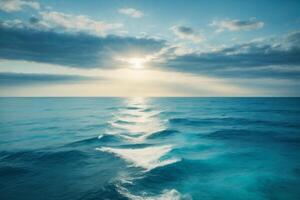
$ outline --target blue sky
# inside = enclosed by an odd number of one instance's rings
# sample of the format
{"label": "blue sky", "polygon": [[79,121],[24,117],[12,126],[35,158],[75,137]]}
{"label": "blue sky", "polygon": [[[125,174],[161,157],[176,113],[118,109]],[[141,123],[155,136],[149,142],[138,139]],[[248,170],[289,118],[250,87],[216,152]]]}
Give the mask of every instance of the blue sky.
{"label": "blue sky", "polygon": [[0,96],[7,96],[299,96],[300,60],[300,1],[294,1],[198,1],[169,0],[161,1],[125,1],[117,0],[103,1],[81,0],[68,1],[0,0]]}

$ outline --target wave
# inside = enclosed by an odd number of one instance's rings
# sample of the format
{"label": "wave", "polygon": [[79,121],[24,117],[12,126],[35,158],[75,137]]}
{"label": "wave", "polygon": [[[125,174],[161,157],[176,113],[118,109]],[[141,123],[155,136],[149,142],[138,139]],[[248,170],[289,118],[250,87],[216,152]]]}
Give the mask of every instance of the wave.
{"label": "wave", "polygon": [[203,137],[211,138],[216,139],[225,139],[223,140],[229,139],[231,140],[240,138],[244,138],[248,136],[249,137],[254,134],[257,136],[258,131],[254,132],[249,130],[237,129],[226,129],[222,130],[218,130],[210,133],[206,135],[203,135]]}
{"label": "wave", "polygon": [[143,119],[138,119],[136,123],[134,122],[127,123],[127,120],[123,120],[121,124],[120,121],[121,120],[110,122],[110,128],[109,132],[114,135],[118,135],[118,136],[130,141],[135,142],[141,142],[143,141],[154,133],[164,130],[164,124],[160,121],[155,120],[153,119],[149,120],[149,122],[145,120],[146,122],[142,121],[145,119],[141,118]]}
{"label": "wave", "polygon": [[140,107],[132,106],[129,106],[125,107],[125,109],[132,110],[140,110],[141,108]]}
{"label": "wave", "polygon": [[44,131],[48,130],[51,131],[58,130],[61,128],[57,126],[50,126],[48,127],[39,127],[31,128],[30,131]]}
{"label": "wave", "polygon": [[105,109],[107,110],[118,110],[122,107],[109,107],[107,108]]}
{"label": "wave", "polygon": [[255,143],[262,142],[273,142],[284,143],[290,145],[298,145],[300,142],[300,138],[294,135],[295,134],[286,133],[283,135],[278,132],[270,131],[255,130],[237,129],[222,129],[224,130],[219,130],[209,133],[211,134],[203,135],[202,137],[213,139],[232,141],[257,142]]}
{"label": "wave", "polygon": [[121,112],[117,113],[117,116],[125,117],[129,117],[136,118],[141,116],[137,113],[135,112],[134,112]]}
{"label": "wave", "polygon": [[144,141],[146,137],[143,135],[134,135],[122,134],[119,136],[129,141],[136,143]]}
{"label": "wave", "polygon": [[151,183],[152,183],[151,186],[155,188],[156,187],[160,187],[160,185],[168,185],[178,181],[184,180],[188,180],[191,177],[202,177],[209,176],[209,175],[218,171],[218,169],[211,160],[215,158],[217,156],[214,156],[214,157],[206,159],[191,159],[181,158],[180,162],[178,162],[175,164],[164,166],[165,167],[156,168],[148,172],[143,178],[143,179],[136,180],[135,185],[145,185]]}
{"label": "wave", "polygon": [[137,149],[141,148],[152,147],[152,144],[148,143],[126,143],[128,144],[124,144],[118,145],[119,150],[120,149]]}
{"label": "wave", "polygon": [[159,113],[161,114],[160,115],[170,116],[174,116],[178,115],[183,114],[183,112],[177,111],[163,111]]}
{"label": "wave", "polygon": [[91,138],[85,139],[73,142],[66,145],[64,146],[72,146],[83,145],[87,145],[99,142],[98,138],[97,137],[93,137]]}
{"label": "wave", "polygon": [[168,120],[170,124],[174,124],[190,126],[197,126],[204,125],[206,126],[211,124],[214,125],[225,125],[223,124],[230,125],[260,125],[269,126],[290,127],[299,127],[299,125],[288,122],[276,121],[272,121],[256,119],[243,118],[229,117],[221,117],[219,118],[172,118]]}
{"label": "wave", "polygon": [[12,166],[1,166],[0,169],[0,176],[3,177],[10,176],[8,177],[14,176],[18,177],[19,176],[26,174],[30,172],[31,171],[24,167]]}
{"label": "wave", "polygon": [[107,125],[105,124],[90,124],[92,125],[87,125],[78,129],[78,131],[88,131],[97,129],[101,129],[105,127]]}
{"label": "wave", "polygon": [[290,137],[281,137],[276,139],[278,140],[276,141],[284,143],[291,145],[297,145],[297,147],[300,143],[300,138],[298,137],[299,138],[292,137],[288,138]]}
{"label": "wave", "polygon": [[124,120],[120,119],[115,121],[114,122],[114,123],[121,124],[135,124],[135,122]]}
{"label": "wave", "polygon": [[102,134],[98,136],[98,141],[100,140],[102,142],[119,142],[120,140],[120,138],[118,136],[110,134]]}
{"label": "wave", "polygon": [[198,126],[199,124],[203,124],[205,121],[206,123],[210,121],[206,119],[205,119],[189,118],[172,118],[168,120],[169,122],[169,123],[173,124],[188,125]]}
{"label": "wave", "polygon": [[161,194],[157,195],[155,195],[151,196],[146,194],[140,195],[136,195],[132,194],[127,190],[124,188],[119,188],[118,190],[120,194],[129,199],[134,200],[173,200],[192,199],[189,196],[180,194],[177,190],[173,189],[169,190],[164,190]]}
{"label": "wave", "polygon": [[255,130],[239,129],[221,129],[223,130],[218,130],[205,135],[203,135],[200,137],[216,140],[231,142],[245,142],[249,143],[254,142],[257,144],[259,143],[270,142],[276,142],[277,138],[276,137],[277,133],[276,132],[268,131]]}
{"label": "wave", "polygon": [[97,148],[95,149],[104,152],[112,153],[128,162],[133,164],[133,166],[138,167],[144,168],[147,171],[151,170],[155,168],[160,167],[174,163],[180,161],[180,159],[174,158],[161,160],[161,157],[165,156],[166,154],[172,150],[172,146],[168,145],[163,146],[149,147],[132,149],[134,148],[127,149],[115,148],[105,147]]}
{"label": "wave", "polygon": [[115,121],[112,121],[108,122],[110,128],[122,130],[127,130],[127,126],[130,124],[120,124],[113,122]]}
{"label": "wave", "polygon": [[142,112],[149,112],[153,111],[153,108],[146,108],[142,110],[144,111]]}
{"label": "wave", "polygon": [[99,142],[119,142],[120,140],[117,136],[109,134],[102,134],[97,137],[93,137],[77,141],[69,143],[70,144],[63,145],[66,147],[73,147],[87,145],[99,144]]}
{"label": "wave", "polygon": [[[92,189],[85,191],[87,192],[81,192],[78,196],[80,197],[78,198],[74,198],[72,199],[85,200],[96,200],[100,199],[111,200],[127,200],[129,199],[123,196],[123,195],[119,193],[118,189],[114,184],[110,183],[101,187],[95,187]],[[69,199],[67,198],[60,198],[63,199]],[[98,182],[95,184],[99,184]]]}
{"label": "wave", "polygon": [[179,131],[170,129],[166,129],[164,130],[152,133],[148,138],[154,139],[155,138],[159,138],[166,137],[179,133]]}
{"label": "wave", "polygon": [[176,133],[174,132],[172,133],[172,130],[158,130],[160,131],[153,132],[149,131],[144,133],[134,133],[134,132],[129,134],[125,134],[125,133],[118,135],[121,137],[129,141],[136,143],[143,142],[147,139],[152,139],[166,137],[171,134]]}
{"label": "wave", "polygon": [[46,151],[29,151],[9,152],[2,152],[0,153],[1,159],[1,161],[10,162],[30,162],[34,161],[35,162],[47,164],[54,163],[64,163],[69,162],[78,161],[81,159],[87,158],[87,156],[84,152],[76,150],[55,151],[50,151],[44,150]]}

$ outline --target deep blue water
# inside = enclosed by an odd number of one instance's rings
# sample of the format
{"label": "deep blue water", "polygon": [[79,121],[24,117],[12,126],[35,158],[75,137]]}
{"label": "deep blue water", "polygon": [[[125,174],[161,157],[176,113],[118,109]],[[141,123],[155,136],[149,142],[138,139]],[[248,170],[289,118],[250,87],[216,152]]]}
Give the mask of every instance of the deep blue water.
{"label": "deep blue water", "polygon": [[233,200],[237,199],[256,200],[271,199],[296,200],[300,198],[300,98],[294,98],[135,98],[131,99],[119,98],[0,98],[0,200],[50,200],[135,199],[198,199],[202,200],[223,199]]}

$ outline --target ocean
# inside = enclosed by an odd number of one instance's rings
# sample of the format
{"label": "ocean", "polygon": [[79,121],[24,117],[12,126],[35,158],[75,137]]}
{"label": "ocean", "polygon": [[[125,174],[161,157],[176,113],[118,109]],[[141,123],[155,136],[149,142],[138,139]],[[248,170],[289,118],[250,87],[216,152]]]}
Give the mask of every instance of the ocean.
{"label": "ocean", "polygon": [[90,200],[102,199],[117,200],[121,199],[148,200],[170,200],[189,199],[210,200],[214,199],[235,200],[300,200],[300,98],[0,98],[0,200]]}

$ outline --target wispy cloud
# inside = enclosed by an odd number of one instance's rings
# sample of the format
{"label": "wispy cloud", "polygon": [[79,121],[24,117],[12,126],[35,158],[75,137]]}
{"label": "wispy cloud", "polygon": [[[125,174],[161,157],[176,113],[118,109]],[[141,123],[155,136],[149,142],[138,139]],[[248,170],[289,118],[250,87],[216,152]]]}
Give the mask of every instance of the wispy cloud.
{"label": "wispy cloud", "polygon": [[53,11],[50,11],[46,12],[42,12],[40,13],[41,17],[41,22],[39,23],[42,23],[50,27],[62,28],[62,29],[71,31],[82,32],[87,32],[101,35],[105,35],[107,31],[118,29],[122,27],[122,24],[118,23],[108,23],[101,21],[97,21],[92,19],[87,16],[83,15],[74,15]]}
{"label": "wispy cloud", "polygon": [[144,13],[141,11],[134,8],[122,8],[117,11],[121,14],[123,14],[129,16],[133,18],[140,18],[144,16]]}
{"label": "wispy cloud", "polygon": [[5,27],[12,28],[34,29],[41,31],[56,31],[61,32],[86,33],[94,35],[103,36],[114,32],[118,32],[124,25],[120,23],[106,23],[108,22],[94,20],[87,16],[83,15],[74,15],[53,11],[41,11],[38,16],[34,16],[30,17],[29,21],[22,21],[18,19],[1,21],[1,25]]}
{"label": "wispy cloud", "polygon": [[38,2],[22,0],[1,0],[0,3],[0,10],[7,12],[14,12],[22,10],[25,7],[29,7],[33,9],[39,10],[40,8],[40,4]]}
{"label": "wispy cloud", "polygon": [[204,38],[200,33],[196,31],[192,28],[187,26],[172,26],[171,29],[175,35],[181,39],[194,41],[195,42],[201,42],[205,39]]}
{"label": "wispy cloud", "polygon": [[216,32],[221,32],[226,30],[229,31],[246,31],[258,29],[262,28],[264,25],[264,23],[260,21],[258,21],[254,18],[252,18],[248,20],[229,20],[231,19],[223,20],[216,20],[214,21],[209,25],[216,28]]}

